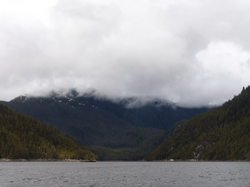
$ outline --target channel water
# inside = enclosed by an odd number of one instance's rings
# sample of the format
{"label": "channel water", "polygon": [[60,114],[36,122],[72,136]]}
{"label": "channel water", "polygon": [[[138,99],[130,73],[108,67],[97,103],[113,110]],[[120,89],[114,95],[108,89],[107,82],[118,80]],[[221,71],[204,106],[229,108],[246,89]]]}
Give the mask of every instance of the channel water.
{"label": "channel water", "polygon": [[250,187],[250,162],[88,162],[90,163],[82,162],[0,162],[0,187],[18,187],[22,186],[51,187],[119,187],[166,187],[221,187],[228,186],[229,187]]}

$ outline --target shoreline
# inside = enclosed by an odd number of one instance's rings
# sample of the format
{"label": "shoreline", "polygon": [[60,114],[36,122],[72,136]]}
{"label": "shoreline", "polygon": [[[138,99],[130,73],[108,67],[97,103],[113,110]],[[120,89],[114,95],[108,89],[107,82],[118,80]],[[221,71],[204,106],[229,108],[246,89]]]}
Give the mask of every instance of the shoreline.
{"label": "shoreline", "polygon": [[[98,162],[94,159],[95,160],[87,159],[86,160],[80,159],[10,159],[2,158],[1,157],[0,162]],[[250,160],[157,160],[149,161],[145,160],[135,161],[124,161],[121,160],[117,161],[98,161],[99,162],[250,162]]]}
{"label": "shoreline", "polygon": [[80,160],[76,159],[10,159],[2,158],[1,157],[0,162],[97,162],[97,160],[85,159],[87,160],[79,159]]}

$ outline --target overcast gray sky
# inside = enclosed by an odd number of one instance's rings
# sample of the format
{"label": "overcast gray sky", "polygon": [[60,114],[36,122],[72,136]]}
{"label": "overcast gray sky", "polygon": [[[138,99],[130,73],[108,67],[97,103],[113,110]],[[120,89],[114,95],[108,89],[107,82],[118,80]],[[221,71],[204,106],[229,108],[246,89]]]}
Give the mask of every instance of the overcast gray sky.
{"label": "overcast gray sky", "polygon": [[241,91],[242,87],[250,84],[250,0],[244,0],[118,0],[45,0],[41,1],[27,0],[9,0],[0,2],[0,100],[10,100],[17,96],[26,94],[43,93],[49,90],[76,88],[80,91],[94,89],[101,93],[112,97],[141,96],[150,96],[169,100],[183,106],[198,106],[210,104],[219,104],[230,99]]}

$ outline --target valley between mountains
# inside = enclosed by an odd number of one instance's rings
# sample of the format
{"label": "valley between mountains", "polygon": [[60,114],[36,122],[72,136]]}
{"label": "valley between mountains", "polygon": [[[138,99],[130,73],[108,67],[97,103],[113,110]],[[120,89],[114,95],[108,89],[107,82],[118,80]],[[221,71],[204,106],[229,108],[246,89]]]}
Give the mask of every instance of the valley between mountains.
{"label": "valley between mountains", "polygon": [[[18,155],[22,155],[20,158],[75,158],[86,158],[102,160],[175,160],[182,161],[190,160],[209,161],[222,160],[226,161],[243,160],[247,161],[250,160],[250,86],[242,89],[241,93],[225,103],[221,106],[212,108],[184,108],[178,107],[171,103],[155,99],[143,105],[135,105],[138,98],[130,98],[113,101],[104,97],[98,97],[91,93],[80,95],[76,90],[72,90],[64,95],[52,92],[49,96],[43,97],[37,97],[21,96],[14,99],[9,102],[1,102],[5,107],[1,105],[0,127],[1,139],[1,157],[10,158],[19,158]],[[37,141],[34,133],[42,137]],[[48,130],[41,130],[44,128]],[[63,135],[67,137],[60,137]]]}

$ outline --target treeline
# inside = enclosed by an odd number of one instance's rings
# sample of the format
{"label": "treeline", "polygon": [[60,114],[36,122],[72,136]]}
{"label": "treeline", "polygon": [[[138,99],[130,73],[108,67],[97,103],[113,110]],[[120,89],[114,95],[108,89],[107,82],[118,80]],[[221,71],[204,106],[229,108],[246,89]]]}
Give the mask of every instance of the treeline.
{"label": "treeline", "polygon": [[84,147],[77,144],[72,140],[66,137],[65,137],[54,128],[49,125],[45,125],[34,119],[29,117],[24,116],[15,112],[0,104],[0,158],[18,159],[19,158],[32,159],[36,159],[40,158],[45,159],[96,159],[95,155]]}
{"label": "treeline", "polygon": [[197,159],[200,160],[250,160],[250,86],[246,88],[243,88],[242,92],[237,96],[225,103],[220,107],[214,108],[187,121],[172,137],[168,139],[160,146],[155,150],[146,156],[144,159],[149,160],[178,159],[177,160]]}

